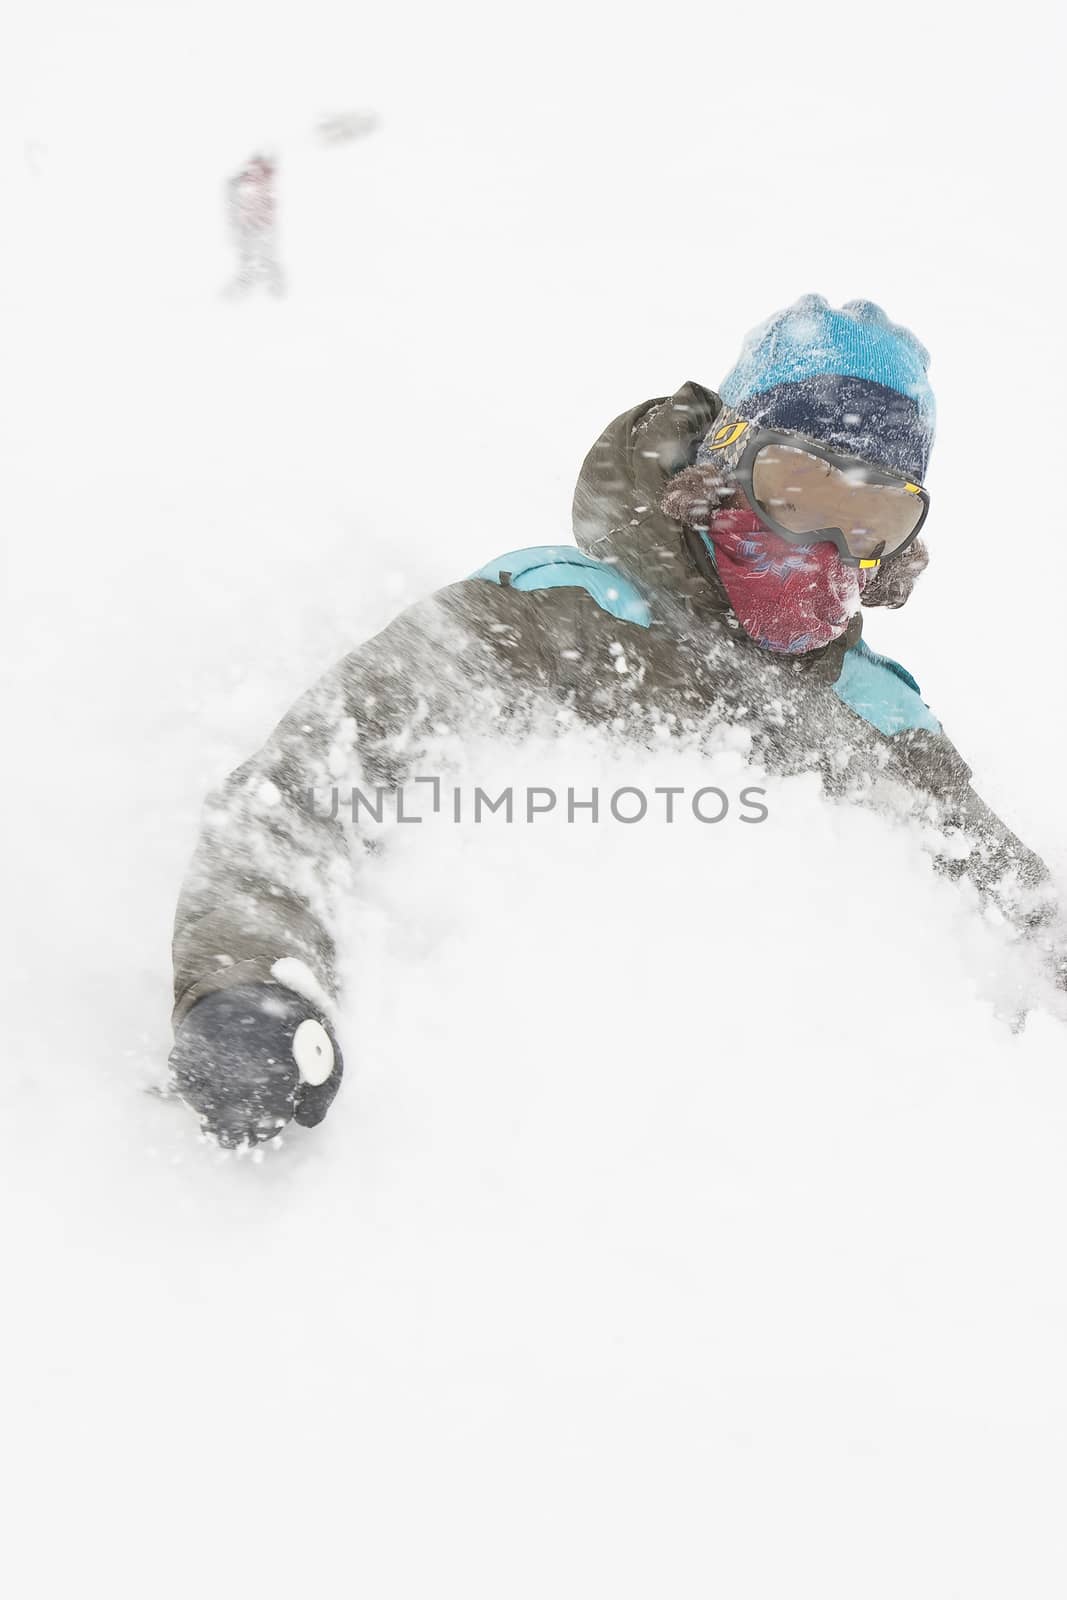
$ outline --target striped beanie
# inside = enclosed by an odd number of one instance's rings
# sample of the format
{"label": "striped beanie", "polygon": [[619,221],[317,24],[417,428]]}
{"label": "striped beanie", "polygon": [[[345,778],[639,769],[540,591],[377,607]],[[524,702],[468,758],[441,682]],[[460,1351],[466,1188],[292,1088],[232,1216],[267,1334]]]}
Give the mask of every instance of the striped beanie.
{"label": "striped beanie", "polygon": [[[728,411],[760,426],[801,433],[843,453],[855,455],[922,482],[934,436],[935,406],[927,376],[928,352],[908,330],[890,322],[884,312],[870,301],[854,300],[836,310],[822,296],[806,295],[753,330],[747,337],[737,363],[718,389]],[[721,415],[711,429],[712,435],[724,425]]]}

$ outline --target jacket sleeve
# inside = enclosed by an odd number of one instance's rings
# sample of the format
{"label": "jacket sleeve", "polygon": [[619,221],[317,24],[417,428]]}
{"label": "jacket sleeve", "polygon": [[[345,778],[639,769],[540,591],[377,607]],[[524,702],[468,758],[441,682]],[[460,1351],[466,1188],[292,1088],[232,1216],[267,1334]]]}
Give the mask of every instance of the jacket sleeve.
{"label": "jacket sleeve", "polygon": [[482,727],[507,722],[520,700],[516,686],[551,682],[542,611],[529,596],[471,579],[423,601],[331,670],[292,707],[259,751],[232,773],[205,803],[198,843],[177,906],[173,939],[175,1026],[202,995],[237,984],[271,979],[333,999],[339,990],[334,932],[338,899],[351,893],[360,860],[359,837],[349,811],[330,816],[329,792],[334,785],[396,786],[415,770],[429,735],[474,716]]}
{"label": "jacket sleeve", "polygon": [[1031,850],[978,794],[971,783],[972,771],[946,736],[917,730],[904,740],[904,758],[913,782],[933,801],[934,853],[939,869],[951,877],[971,881],[986,903],[992,905],[1021,935],[1036,942],[1047,956],[1055,981],[1067,987],[1067,929],[1048,867],[1038,854]]}

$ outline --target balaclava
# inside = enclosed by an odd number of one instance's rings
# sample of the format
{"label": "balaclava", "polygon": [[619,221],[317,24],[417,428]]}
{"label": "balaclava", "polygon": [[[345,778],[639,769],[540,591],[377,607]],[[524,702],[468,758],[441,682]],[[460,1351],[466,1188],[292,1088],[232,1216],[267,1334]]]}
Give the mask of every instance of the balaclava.
{"label": "balaclava", "polygon": [[[738,417],[759,426],[797,432],[832,448],[922,482],[934,434],[934,400],[926,375],[929,355],[909,331],[892,323],[873,303],[855,300],[836,310],[820,296],[808,295],[749,333],[738,362],[718,389],[725,404],[698,451],[697,465],[711,472],[734,465],[745,439],[724,446]],[[860,604],[869,571],[846,565],[828,540],[799,547],[780,538],[764,525],[742,498],[736,497],[710,510],[702,536],[732,607],[745,630],[759,643],[778,652],[799,653],[817,649],[842,635]]]}

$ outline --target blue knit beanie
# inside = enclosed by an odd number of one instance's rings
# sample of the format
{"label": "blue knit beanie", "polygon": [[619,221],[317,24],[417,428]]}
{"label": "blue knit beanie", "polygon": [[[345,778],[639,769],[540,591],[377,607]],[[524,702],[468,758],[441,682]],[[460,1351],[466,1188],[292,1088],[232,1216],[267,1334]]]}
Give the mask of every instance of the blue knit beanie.
{"label": "blue knit beanie", "polygon": [[927,377],[928,352],[908,330],[889,321],[883,310],[869,301],[855,300],[836,310],[823,297],[808,294],[749,333],[738,361],[718,390],[731,411],[761,426],[799,432],[843,452],[874,461],[891,470],[922,481],[934,436],[935,405]]}

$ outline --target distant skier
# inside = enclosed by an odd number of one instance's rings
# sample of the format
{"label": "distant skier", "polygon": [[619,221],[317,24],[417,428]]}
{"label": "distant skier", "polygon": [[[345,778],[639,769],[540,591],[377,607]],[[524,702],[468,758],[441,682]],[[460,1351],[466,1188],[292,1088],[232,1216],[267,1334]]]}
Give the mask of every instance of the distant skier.
{"label": "distant skier", "polygon": [[[310,1126],[323,1118],[341,1081],[342,1059],[333,1003],[338,991],[337,906],[358,884],[360,853],[343,818],[322,816],[307,793],[349,771],[364,785],[404,783],[443,726],[454,736],[562,722],[607,727],[645,747],[675,735],[710,746],[729,723],[747,731],[754,759],[772,773],[818,772],[828,794],[921,817],[943,872],[967,878],[1063,983],[1067,938],[1045,867],[970,787],[970,772],[904,667],[870,649],[862,637],[861,607],[903,605],[928,558],[919,536],[929,504],[923,482],[933,437],[934,407],[923,346],[869,301],[834,308],[810,295],[755,330],[717,394],[693,382],[623,413],[604,431],[585,459],[573,501],[576,548],[561,544],[512,551],[414,606],[329,671],[207,805],[199,846],[180,898],[175,925],[174,1083],[222,1144],[267,1140],[290,1120]],[[804,937],[799,908],[775,905],[773,881],[752,885],[767,906],[768,946],[753,958],[789,962],[789,938]],[[893,977],[864,967],[861,931],[841,927],[839,947],[826,949],[827,975],[874,986]],[[456,436],[476,507],[479,481],[465,442],[480,435],[478,415],[464,416]],[[554,976],[550,960],[516,1005],[550,1003]],[[640,947],[656,930],[635,928],[623,981],[640,983]],[[672,996],[705,1025],[708,996]],[[516,494],[532,468],[516,456]],[[488,506],[487,524],[506,520],[507,507]]]}
{"label": "distant skier", "polygon": [[283,292],[283,279],[278,258],[277,241],[275,184],[276,168],[272,158],[257,153],[227,184],[228,211],[238,254],[238,273],[232,288],[233,292],[246,292],[262,282],[277,296]]}

